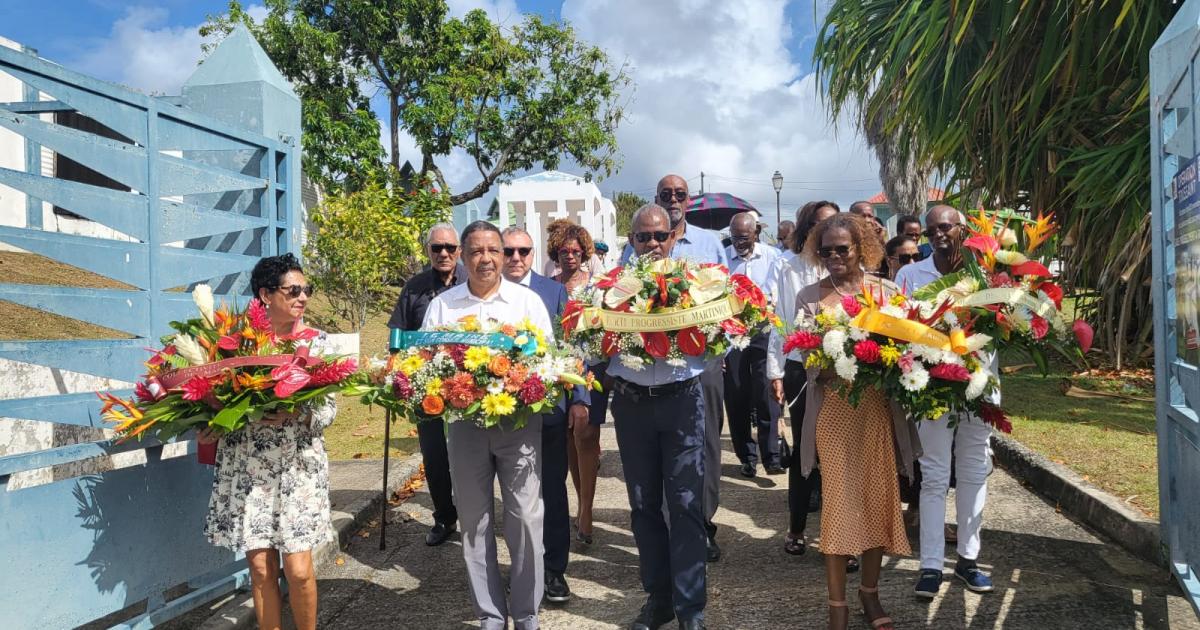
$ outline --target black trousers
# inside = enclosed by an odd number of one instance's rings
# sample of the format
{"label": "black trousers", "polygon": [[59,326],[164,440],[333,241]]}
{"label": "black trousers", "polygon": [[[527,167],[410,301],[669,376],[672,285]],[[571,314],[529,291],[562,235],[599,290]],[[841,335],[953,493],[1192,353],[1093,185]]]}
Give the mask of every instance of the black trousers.
{"label": "black trousers", "polygon": [[557,411],[553,414],[544,416],[542,431],[542,491],[544,507],[543,538],[545,571],[564,574],[568,563],[570,539],[570,518],[566,480],[568,473],[568,458],[567,445],[568,433],[565,412]]}
{"label": "black trousers", "polygon": [[784,388],[786,401],[791,402],[789,409],[792,421],[792,438],[794,459],[788,470],[789,480],[788,500],[789,514],[789,531],[793,534],[801,534],[805,531],[808,515],[808,509],[814,490],[819,490],[821,483],[820,471],[815,467],[807,478],[802,475],[799,457],[805,410],[805,403],[807,391],[801,392],[807,380],[807,374],[803,365],[795,361],[785,361]]}
{"label": "black trousers", "polygon": [[743,350],[733,350],[726,356],[726,369],[724,373],[724,405],[729,421],[731,439],[735,453],[742,463],[757,464],[761,460],[764,465],[770,466],[779,464],[778,431],[778,420],[781,415],[781,407],[774,398],[766,371],[767,355],[767,336],[761,333]]}
{"label": "black trousers", "polygon": [[445,432],[445,422],[438,420],[421,422],[417,424],[418,439],[425,469],[426,482],[434,505],[434,520],[439,523],[452,524],[457,523],[458,515],[453,500],[452,484]]}

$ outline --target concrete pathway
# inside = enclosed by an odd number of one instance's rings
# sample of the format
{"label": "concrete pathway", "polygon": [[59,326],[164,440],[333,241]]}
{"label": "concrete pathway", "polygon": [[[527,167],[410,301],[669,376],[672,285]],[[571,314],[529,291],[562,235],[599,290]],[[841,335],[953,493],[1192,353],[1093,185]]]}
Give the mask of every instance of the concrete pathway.
{"label": "concrete pathway", "polygon": [[[1166,572],[1137,559],[1062,516],[1002,470],[992,474],[981,564],[994,577],[996,592],[982,596],[965,591],[958,582],[945,582],[940,596],[932,603],[921,602],[911,595],[919,567],[915,558],[887,558],[881,584],[882,600],[900,628],[1143,628],[1200,629],[1200,625]],[[349,547],[320,570],[320,628],[377,628],[435,630],[477,627],[468,598],[459,537],[438,548],[426,547],[422,541],[431,521],[429,496],[423,492],[391,510],[387,551],[378,551],[377,529],[353,538]],[[814,547],[802,557],[791,557],[782,552],[782,533],[787,524],[786,475],[746,480],[737,474],[736,461],[726,439],[720,509],[716,517],[724,558],[710,567],[707,625],[713,629],[825,628],[827,610],[821,557]],[[568,579],[575,596],[566,607],[543,606],[543,628],[578,630],[622,628],[633,618],[645,598],[639,587],[636,550],[630,530],[627,499],[611,423],[603,432],[603,456],[596,505],[595,544],[589,548],[573,547]],[[866,628],[851,590],[852,628]],[[809,535],[817,534],[820,515],[812,515]],[[501,543],[501,562],[507,569],[507,554]],[[851,576],[850,589],[857,587],[857,576]]]}

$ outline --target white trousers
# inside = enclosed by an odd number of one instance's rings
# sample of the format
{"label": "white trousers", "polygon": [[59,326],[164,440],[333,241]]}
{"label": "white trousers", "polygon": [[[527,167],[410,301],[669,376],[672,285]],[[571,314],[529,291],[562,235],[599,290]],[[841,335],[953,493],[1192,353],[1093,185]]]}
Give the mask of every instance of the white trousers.
{"label": "white trousers", "polygon": [[977,560],[981,545],[980,535],[987,492],[987,478],[991,470],[990,426],[978,418],[963,415],[955,428],[949,426],[947,417],[919,422],[918,429],[923,454],[919,460],[922,478],[920,497],[920,546],[921,568],[942,571],[945,559],[945,513],[951,471],[952,453],[955,461],[957,526],[957,554],[962,559]]}

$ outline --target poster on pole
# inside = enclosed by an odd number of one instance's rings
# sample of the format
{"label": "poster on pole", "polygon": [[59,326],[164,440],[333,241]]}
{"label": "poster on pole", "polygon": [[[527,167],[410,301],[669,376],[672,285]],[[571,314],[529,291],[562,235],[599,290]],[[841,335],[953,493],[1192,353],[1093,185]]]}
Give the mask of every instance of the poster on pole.
{"label": "poster on pole", "polygon": [[1175,250],[1176,276],[1175,283],[1178,356],[1189,364],[1200,365],[1200,185],[1197,160],[1193,158],[1184,162],[1178,172],[1172,179],[1172,194],[1175,219]]}

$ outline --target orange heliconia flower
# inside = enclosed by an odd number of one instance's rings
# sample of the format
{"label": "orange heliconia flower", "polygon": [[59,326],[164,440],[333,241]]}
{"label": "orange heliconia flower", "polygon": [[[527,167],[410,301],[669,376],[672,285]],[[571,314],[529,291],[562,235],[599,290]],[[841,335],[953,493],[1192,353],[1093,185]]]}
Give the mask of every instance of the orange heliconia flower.
{"label": "orange heliconia flower", "polygon": [[1027,253],[1032,254],[1047,240],[1056,232],[1058,226],[1053,222],[1053,214],[1046,216],[1039,210],[1038,218],[1031,224],[1027,223],[1024,227],[1024,231],[1027,238]]}
{"label": "orange heliconia flower", "polygon": [[488,368],[493,375],[499,377],[503,377],[508,373],[512,366],[511,360],[506,356],[501,354],[495,356],[489,361]]}
{"label": "orange heliconia flower", "polygon": [[434,416],[439,415],[444,411],[445,407],[444,401],[439,396],[427,395],[422,399],[422,410],[428,415]]}
{"label": "orange heliconia flower", "polygon": [[997,224],[999,223],[999,217],[998,213],[990,215],[985,211],[980,212],[968,215],[968,221],[969,225],[968,229],[973,235],[991,236],[995,236]]}
{"label": "orange heliconia flower", "polygon": [[246,373],[238,373],[233,384],[234,390],[239,391],[246,389],[254,391],[262,391],[275,385],[269,375],[253,375]]}

